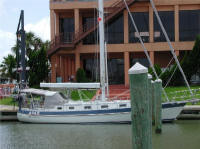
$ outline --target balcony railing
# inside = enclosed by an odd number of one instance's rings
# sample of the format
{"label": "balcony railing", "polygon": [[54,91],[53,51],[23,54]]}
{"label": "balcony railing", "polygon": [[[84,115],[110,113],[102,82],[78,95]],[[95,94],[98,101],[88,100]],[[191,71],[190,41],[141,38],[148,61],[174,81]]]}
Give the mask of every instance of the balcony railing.
{"label": "balcony railing", "polygon": [[84,2],[96,2],[96,0],[49,0],[52,2],[71,2],[75,1]]}
{"label": "balcony railing", "polygon": [[[90,24],[84,24],[79,30],[74,32],[75,33],[68,33],[60,34],[60,35],[55,37],[55,38],[51,43],[51,47],[49,51],[48,50],[48,55],[50,55],[55,52],[59,47],[60,49],[59,45],[61,45],[65,44],[65,47],[69,47],[70,48],[75,47],[76,43],[77,44],[87,36],[91,33],[95,31],[96,30],[98,26],[97,23],[94,23]],[[125,9],[125,6],[123,1],[122,0],[118,0],[116,3],[116,1],[107,8],[110,9],[109,14],[105,16],[104,24],[105,23],[109,21],[112,21],[121,11]],[[147,0],[127,0],[127,2],[128,6],[135,2],[142,1],[149,1]],[[51,1],[57,2],[70,1],[68,0],[53,0]],[[80,1],[89,1],[87,0],[77,0]]]}

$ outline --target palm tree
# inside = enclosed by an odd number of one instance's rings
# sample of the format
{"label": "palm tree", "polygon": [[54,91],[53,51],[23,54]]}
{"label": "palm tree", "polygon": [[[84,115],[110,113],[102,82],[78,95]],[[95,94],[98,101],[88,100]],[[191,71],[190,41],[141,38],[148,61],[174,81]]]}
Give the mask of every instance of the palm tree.
{"label": "palm tree", "polygon": [[[29,72],[27,74],[27,78],[29,78],[29,85],[34,86],[34,85],[38,85],[38,82],[42,81],[47,79],[49,70],[49,65],[48,60],[46,54],[46,52],[49,47],[49,41],[42,42],[41,38],[40,38],[34,35],[35,34],[31,32],[27,32],[29,33],[26,33],[26,42],[25,40],[26,48],[26,63],[30,68]],[[16,64],[17,57],[21,57],[20,56],[16,56],[17,53],[19,48],[16,41],[16,43],[15,46],[11,49],[14,54],[13,55],[9,54],[6,58],[5,56],[4,59],[0,67],[1,76],[4,77],[8,77],[12,79],[16,78],[16,72],[13,72],[12,69],[17,67]]]}
{"label": "palm tree", "polygon": [[4,57],[2,63],[0,64],[0,68],[1,76],[6,78],[10,78],[11,82],[13,79],[16,79],[16,72],[13,71],[14,68],[16,68],[16,61],[15,56],[14,56],[10,54],[6,57]]}

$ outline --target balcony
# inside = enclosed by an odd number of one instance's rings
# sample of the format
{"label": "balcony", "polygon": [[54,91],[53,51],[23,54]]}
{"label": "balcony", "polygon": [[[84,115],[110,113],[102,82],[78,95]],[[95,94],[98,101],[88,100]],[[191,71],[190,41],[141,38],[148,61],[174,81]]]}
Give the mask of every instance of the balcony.
{"label": "balcony", "polygon": [[[84,2],[96,2],[96,0],[50,0],[50,2],[71,2],[75,1]],[[105,0],[107,1],[109,0]]]}
{"label": "balcony", "polygon": [[[59,36],[55,36],[54,40],[51,41],[50,50],[48,50],[48,56],[50,56],[61,48],[70,49],[74,49],[76,45],[80,42],[91,33],[95,31],[97,28],[98,24],[94,24],[90,25],[86,24],[87,25],[83,25],[83,27],[78,31],[74,33],[68,33],[60,34]],[[126,8],[123,1],[121,0],[116,0],[118,1],[114,1],[108,8],[110,9],[109,14],[105,16],[104,23],[107,23],[113,20],[118,16],[119,16],[122,11]],[[148,0],[127,0],[127,2],[128,6],[129,6],[134,3],[141,1],[150,1]],[[70,0],[52,0],[50,1],[57,2],[66,2]],[[92,1],[90,0],[77,0],[78,1]],[[75,0],[73,0],[73,1],[77,1]],[[113,0],[108,0],[111,1]]]}

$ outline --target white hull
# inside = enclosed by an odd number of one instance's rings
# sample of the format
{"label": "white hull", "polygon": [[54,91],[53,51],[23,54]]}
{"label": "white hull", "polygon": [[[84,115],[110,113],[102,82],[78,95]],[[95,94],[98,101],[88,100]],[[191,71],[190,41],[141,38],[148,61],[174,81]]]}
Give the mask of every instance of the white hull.
{"label": "white hull", "polygon": [[[17,116],[19,121],[33,123],[124,123],[131,122],[131,113],[129,112],[120,113],[104,114],[96,114],[78,115],[37,115],[23,114],[18,112]],[[162,109],[162,120],[165,121],[174,120],[180,113],[183,107],[178,106],[180,107],[175,107]]]}

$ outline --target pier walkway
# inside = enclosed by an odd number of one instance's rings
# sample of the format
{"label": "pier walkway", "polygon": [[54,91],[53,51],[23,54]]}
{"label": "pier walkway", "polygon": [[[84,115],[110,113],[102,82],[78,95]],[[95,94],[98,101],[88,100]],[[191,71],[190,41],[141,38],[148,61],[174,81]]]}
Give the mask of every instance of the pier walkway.
{"label": "pier walkway", "polygon": [[4,105],[0,105],[0,121],[12,121],[10,120],[15,121],[17,120],[17,115],[18,107],[14,106],[16,107],[12,106]]}

